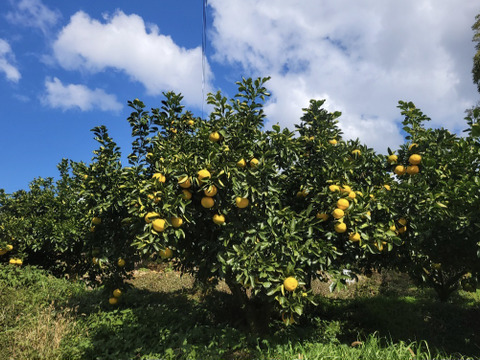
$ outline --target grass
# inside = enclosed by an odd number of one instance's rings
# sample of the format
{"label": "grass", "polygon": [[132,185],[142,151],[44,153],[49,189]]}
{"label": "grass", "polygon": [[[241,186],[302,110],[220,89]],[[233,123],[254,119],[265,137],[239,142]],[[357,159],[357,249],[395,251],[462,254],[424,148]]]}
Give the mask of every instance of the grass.
{"label": "grass", "polygon": [[280,321],[272,322],[271,335],[268,339],[256,339],[246,331],[242,320],[232,303],[232,296],[222,284],[207,292],[200,292],[193,279],[165,268],[157,269],[140,269],[131,283],[132,287],[115,307],[108,305],[108,296],[101,289],[88,290],[83,285],[52,277],[37,269],[26,267],[22,269],[0,265],[0,346],[2,358],[9,359],[271,359],[305,360],[310,359],[471,359],[480,357],[480,291],[475,294],[460,292],[448,303],[437,302],[431,291],[416,289],[405,276],[390,273],[374,276],[337,293],[329,294],[324,283],[315,283],[319,307],[309,309],[308,315],[301,319],[299,326],[284,327]]}

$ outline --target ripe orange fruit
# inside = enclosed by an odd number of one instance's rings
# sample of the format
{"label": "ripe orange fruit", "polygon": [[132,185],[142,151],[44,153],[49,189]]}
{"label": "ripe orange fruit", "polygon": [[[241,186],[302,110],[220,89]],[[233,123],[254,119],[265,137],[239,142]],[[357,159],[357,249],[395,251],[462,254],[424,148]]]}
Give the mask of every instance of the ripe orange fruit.
{"label": "ripe orange fruit", "polygon": [[332,139],[328,141],[330,144],[335,145],[337,144],[337,140],[336,139]]}
{"label": "ripe orange fruit", "polygon": [[101,220],[102,222],[101,218],[97,217],[95,217],[92,219],[92,223],[95,225],[97,225],[101,224]]}
{"label": "ripe orange fruit", "polygon": [[246,162],[245,159],[242,158],[242,159],[237,162],[236,165],[236,166],[240,168],[244,168],[246,166]]}
{"label": "ripe orange fruit", "polygon": [[8,251],[12,251],[13,249],[13,245],[9,244],[6,245],[6,250]]}
{"label": "ripe orange fruit", "polygon": [[334,228],[337,233],[344,233],[347,229],[347,227],[345,223],[342,223],[340,222],[335,224]]}
{"label": "ripe orange fruit", "polygon": [[184,190],[186,189],[182,190],[182,195],[181,195],[184,200],[190,200],[192,197],[192,193],[188,190]]}
{"label": "ripe orange fruit", "polygon": [[352,191],[351,187],[347,185],[343,185],[341,189],[341,192],[346,193],[348,193],[352,192]]}
{"label": "ripe orange fruit", "polygon": [[392,154],[388,156],[388,162],[391,163],[396,163],[398,159],[398,156],[393,154]]}
{"label": "ripe orange fruit", "polygon": [[258,166],[259,162],[259,160],[255,158],[252,158],[250,161],[250,167],[252,168],[256,168]]}
{"label": "ripe orange fruit", "polygon": [[224,215],[219,214],[215,214],[213,217],[213,222],[218,225],[221,225],[225,223],[225,219]]}
{"label": "ripe orange fruit", "polygon": [[384,187],[386,190],[391,191],[391,189],[390,185],[386,184],[385,183]]}
{"label": "ripe orange fruit", "polygon": [[412,154],[409,158],[409,160],[410,164],[415,165],[421,164],[420,163],[422,159],[421,155],[417,154]]}
{"label": "ripe orange fruit", "polygon": [[183,219],[178,217],[172,217],[171,219],[171,223],[173,227],[178,228],[183,224]]}
{"label": "ripe orange fruit", "polygon": [[109,304],[112,305],[116,305],[118,303],[118,299],[114,297],[110,297],[109,300]]}
{"label": "ripe orange fruit", "polygon": [[189,127],[190,126],[193,126],[194,124],[194,122],[191,118],[188,122]]}
{"label": "ripe orange fruit", "polygon": [[352,151],[352,155],[356,156],[360,156],[361,155],[361,151],[358,149],[356,149]]}
{"label": "ripe orange fruit", "polygon": [[149,212],[145,215],[145,219],[144,217],[146,223],[151,223],[153,218],[161,216],[158,213],[154,212]]}
{"label": "ripe orange fruit", "polygon": [[410,175],[418,174],[419,172],[419,167],[416,165],[410,165],[412,166],[408,166],[406,172]]}
{"label": "ripe orange fruit", "polygon": [[197,173],[200,184],[202,183],[202,180],[206,179],[210,179],[211,175],[209,171],[205,169],[202,169]]}
{"label": "ripe orange fruit", "polygon": [[181,178],[178,181],[178,183],[181,188],[188,189],[191,185],[191,180],[186,176]]}
{"label": "ripe orange fruit", "polygon": [[331,192],[340,191],[340,187],[337,185],[331,185],[330,184],[329,189]]}
{"label": "ripe orange fruit", "polygon": [[163,232],[165,229],[166,225],[166,221],[163,219],[154,219],[152,223],[153,229],[158,232]]}
{"label": "ripe orange fruit", "polygon": [[216,195],[217,193],[217,189],[215,185],[211,185],[206,189],[204,190],[204,194],[209,197],[212,197]]}
{"label": "ripe orange fruit", "polygon": [[398,221],[398,223],[404,226],[407,224],[407,220],[404,218],[400,218]]}
{"label": "ripe orange fruit", "polygon": [[350,193],[349,191],[348,197],[351,199],[355,199],[356,197],[356,193],[352,191]]}
{"label": "ripe orange fruit", "polygon": [[220,140],[221,136],[218,132],[214,131],[216,132],[212,132],[209,136],[209,140],[213,142],[218,142]]}
{"label": "ripe orange fruit", "polygon": [[404,166],[402,165],[397,165],[394,170],[394,173],[400,176],[405,174],[406,172],[406,170]]}
{"label": "ripe orange fruit", "polygon": [[325,213],[317,213],[316,218],[321,219],[324,221],[326,221],[329,217],[329,215]]}
{"label": "ripe orange fruit", "polygon": [[348,200],[342,198],[337,201],[337,206],[339,209],[346,210],[349,206],[350,204]]}
{"label": "ripe orange fruit", "polygon": [[334,210],[332,214],[335,219],[339,219],[343,217],[344,217],[344,211],[341,209],[338,208]]}
{"label": "ripe orange fruit", "polygon": [[389,230],[395,232],[397,230],[395,225],[391,225],[389,228]]}
{"label": "ripe orange fruit", "polygon": [[403,226],[398,228],[398,233],[402,234],[406,232],[407,228],[406,226]]}
{"label": "ripe orange fruit", "polygon": [[161,250],[159,253],[159,254],[163,259],[167,259],[172,257],[173,255],[173,251],[169,248],[164,249],[166,250]]}
{"label": "ripe orange fruit", "polygon": [[113,296],[116,298],[118,298],[122,295],[122,291],[119,289],[115,289],[113,292]]}
{"label": "ripe orange fruit", "polygon": [[349,236],[349,240],[353,242],[357,242],[360,241],[361,237],[362,236],[358,233],[350,233]]}
{"label": "ripe orange fruit", "polygon": [[124,259],[120,258],[119,258],[117,262],[117,265],[120,267],[124,267],[126,263]]}
{"label": "ripe orange fruit", "polygon": [[248,198],[246,198],[236,197],[235,201],[238,208],[245,208],[249,205],[249,201]]}
{"label": "ripe orange fruit", "polygon": [[214,206],[214,202],[213,198],[206,196],[201,199],[201,203],[202,207],[206,208],[208,209],[213,207]]}
{"label": "ripe orange fruit", "polygon": [[155,180],[161,183],[165,183],[166,182],[166,178],[163,174],[159,173],[156,173],[151,177]]}
{"label": "ripe orange fruit", "polygon": [[292,292],[298,287],[298,282],[293,276],[286,278],[283,283],[285,290]]}

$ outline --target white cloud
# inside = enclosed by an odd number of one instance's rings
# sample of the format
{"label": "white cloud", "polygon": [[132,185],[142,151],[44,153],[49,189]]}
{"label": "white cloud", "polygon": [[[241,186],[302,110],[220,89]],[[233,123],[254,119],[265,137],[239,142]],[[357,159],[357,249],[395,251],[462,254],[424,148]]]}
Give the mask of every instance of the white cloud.
{"label": "white cloud", "polygon": [[210,0],[209,4],[213,10],[213,29],[211,33],[216,61],[239,64],[252,76],[273,76],[267,85],[273,95],[267,106],[266,112],[270,120],[292,128],[301,116],[301,109],[307,106],[310,98],[326,98],[328,109],[341,111],[340,125],[347,138],[359,138],[368,145],[382,151],[388,146],[396,147],[401,141],[397,100],[411,100],[433,119],[431,126],[444,126],[454,130],[464,127],[464,110],[475,103],[478,97],[471,79],[472,58],[474,53],[471,28],[475,15],[480,12],[480,4],[472,1],[463,2],[423,0],[367,0],[362,2],[346,0],[329,1],[325,0],[272,0]]}
{"label": "white cloud", "polygon": [[21,75],[19,71],[12,63],[14,60],[14,56],[12,52],[11,48],[7,41],[0,39],[0,72],[3,72],[6,76],[7,79],[13,82],[17,83],[20,79]]}
{"label": "white cloud", "polygon": [[56,77],[52,80],[48,79],[45,81],[46,93],[42,100],[45,105],[54,108],[59,108],[65,110],[76,108],[78,108],[83,111],[88,111],[97,108],[103,111],[117,111],[122,108],[122,104],[119,103],[114,95],[108,94],[102,89],[96,89],[92,90],[83,85],[75,84],[63,85],[61,81]]}
{"label": "white cloud", "polygon": [[[135,14],[127,15],[118,10],[112,17],[105,17],[105,24],[90,18],[88,14],[80,11],[72,16],[69,24],[62,30],[54,44],[54,54],[60,65],[69,70],[86,70],[92,72],[98,72],[111,68],[123,71],[135,81],[142,83],[151,95],[157,95],[170,90],[181,92],[187,102],[194,105],[200,105],[202,101],[202,52],[200,46],[193,49],[186,49],[177,45],[171,37],[160,34],[157,27],[151,26],[147,28],[142,18]],[[211,78],[210,68],[206,65],[207,80]]]}
{"label": "white cloud", "polygon": [[60,13],[56,10],[52,10],[43,4],[41,0],[25,0],[15,1],[11,0],[10,2],[15,5],[15,11],[6,13],[6,17],[11,23],[40,29],[44,34],[48,32],[49,29],[56,24],[60,17]]}

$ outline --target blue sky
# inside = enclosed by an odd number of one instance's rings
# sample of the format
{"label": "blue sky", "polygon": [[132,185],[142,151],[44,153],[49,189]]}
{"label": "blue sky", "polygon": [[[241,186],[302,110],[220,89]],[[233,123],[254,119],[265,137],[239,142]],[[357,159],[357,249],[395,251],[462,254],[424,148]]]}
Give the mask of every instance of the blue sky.
{"label": "blue sky", "polygon": [[[231,97],[235,92],[234,82],[243,77],[272,76],[268,86],[273,94],[265,106],[269,122],[292,128],[311,98],[327,99],[327,109],[342,111],[340,125],[347,138],[358,138],[381,152],[402,142],[397,105],[398,100],[412,100],[432,118],[431,126],[443,126],[459,133],[464,126],[464,110],[475,104],[480,98],[471,79],[472,58],[474,54],[471,26],[480,8],[478,0],[404,0],[366,0],[361,2],[346,0],[208,0],[206,88],[211,91],[221,90]],[[202,106],[202,4],[201,0],[163,1],[100,0],[89,1],[38,0],[3,0],[0,18],[0,187],[10,192],[23,188],[35,177],[57,176],[56,164],[63,158],[88,162],[96,145],[89,129],[104,124],[127,155],[130,142],[127,101],[138,97],[149,107],[159,107],[163,91],[173,90],[184,94],[186,107],[200,114]]]}

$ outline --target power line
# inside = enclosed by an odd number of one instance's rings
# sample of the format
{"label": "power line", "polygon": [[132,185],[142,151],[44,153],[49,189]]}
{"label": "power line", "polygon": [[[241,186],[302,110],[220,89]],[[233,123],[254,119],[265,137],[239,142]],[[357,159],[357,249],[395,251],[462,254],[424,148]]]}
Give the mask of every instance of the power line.
{"label": "power line", "polygon": [[202,120],[204,116],[205,91],[205,87],[206,77],[205,71],[206,65],[206,51],[207,43],[206,39],[207,15],[207,6],[208,0],[203,0],[203,7],[202,30]]}

